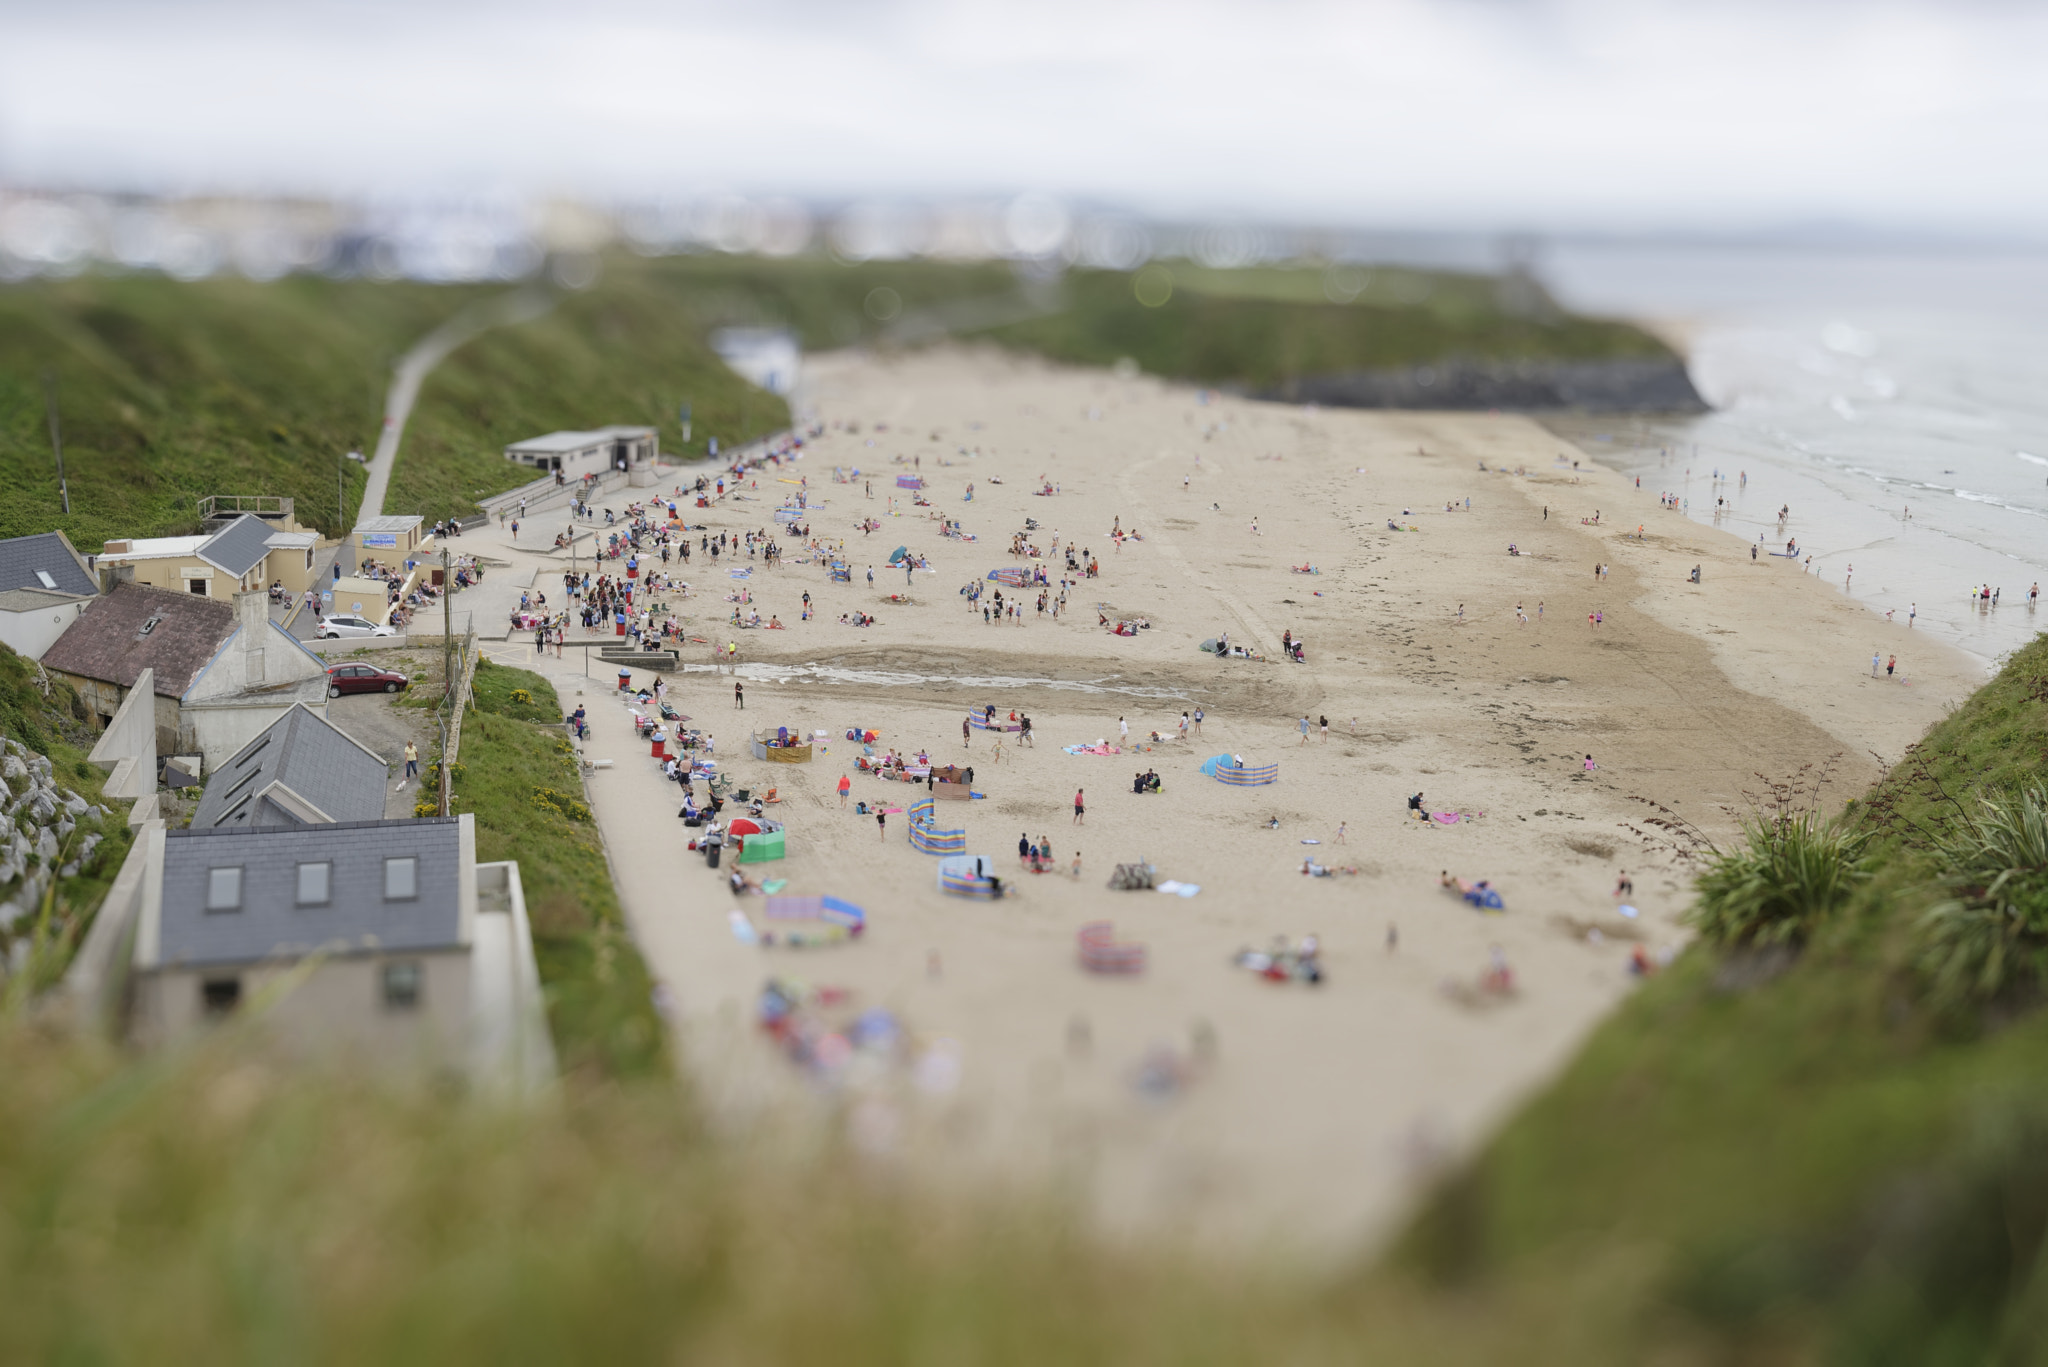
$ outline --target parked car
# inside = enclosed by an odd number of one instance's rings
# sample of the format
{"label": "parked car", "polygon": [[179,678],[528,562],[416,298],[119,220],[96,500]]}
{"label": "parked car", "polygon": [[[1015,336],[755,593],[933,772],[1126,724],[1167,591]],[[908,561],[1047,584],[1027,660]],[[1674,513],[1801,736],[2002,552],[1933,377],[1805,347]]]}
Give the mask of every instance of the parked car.
{"label": "parked car", "polygon": [[335,615],[322,618],[317,636],[323,639],[336,639],[344,637],[385,637],[397,635],[396,630],[387,625],[376,624],[363,617],[347,615]]}
{"label": "parked car", "polygon": [[402,673],[380,669],[363,663],[344,663],[331,666],[327,671],[329,679],[328,693],[331,698],[348,693],[376,692],[395,693],[409,687],[409,677]]}

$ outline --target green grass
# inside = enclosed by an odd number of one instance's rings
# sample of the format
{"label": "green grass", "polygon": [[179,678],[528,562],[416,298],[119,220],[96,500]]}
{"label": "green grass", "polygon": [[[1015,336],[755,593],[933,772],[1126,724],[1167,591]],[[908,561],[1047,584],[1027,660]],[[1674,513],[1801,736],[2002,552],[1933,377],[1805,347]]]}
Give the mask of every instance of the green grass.
{"label": "green grass", "polygon": [[1116,272],[1072,271],[1064,282],[1065,307],[1040,317],[996,326],[981,334],[1002,344],[1081,364],[1108,365],[1128,356],[1149,374],[1265,389],[1301,378],[1465,359],[1486,361],[1668,358],[1672,354],[1662,343],[1629,324],[1568,316],[1552,307],[1511,313],[1495,300],[1493,282],[1478,277],[1405,275],[1435,283],[1427,299],[1406,303],[1368,291],[1350,304],[1320,299],[1321,272],[1251,271],[1236,289],[1223,287],[1230,277],[1172,262],[1151,268],[1191,279],[1155,308],[1138,302],[1135,275]]}
{"label": "green grass", "polygon": [[[653,984],[639,952],[628,937],[601,841],[585,807],[580,820],[568,814],[584,794],[572,747],[558,724],[562,715],[552,687],[538,674],[479,662],[474,689],[476,711],[464,720],[451,811],[475,813],[479,861],[515,860],[519,863],[555,1044],[566,1069],[617,1078],[661,1076],[670,1072],[661,1025],[652,1005]],[[531,701],[515,701],[514,691],[524,691]]]}
{"label": "green grass", "polygon": [[[1679,1343],[1695,1346],[1698,1360],[1901,1363],[2035,1360],[2048,1303],[2048,1186],[2038,1156],[2048,1129],[2048,1018],[2036,993],[1958,1015],[1925,969],[1921,924],[1951,868],[1971,823],[1975,793],[2003,793],[2048,779],[2048,636],[2018,653],[1997,678],[1941,724],[1845,818],[1873,852],[1873,876],[1830,917],[1809,924],[1805,952],[1775,978],[1745,949],[1695,948],[1603,1025],[1565,1074],[1445,1186],[1406,1237],[1397,1264],[1480,1306],[1524,1303],[1539,1291],[1565,1313],[1604,1317],[1612,1328],[1589,1360],[1633,1363]],[[1580,1283],[1559,1274],[1564,1266],[1615,1269],[1614,1279]]]}
{"label": "green grass", "polygon": [[[350,447],[373,451],[392,367],[406,350],[449,316],[505,288],[292,278],[263,285],[226,279],[186,283],[155,277],[94,275],[0,287],[0,537],[61,528],[85,551],[113,537],[181,534],[197,529],[197,499],[212,493],[289,495],[304,523],[337,530],[337,470],[351,526],[361,494],[362,468],[340,460]],[[785,405],[739,380],[708,350],[702,316],[675,305],[677,293],[649,293],[630,274],[567,297],[545,318],[481,337],[449,359],[424,385],[399,457],[387,510],[441,515],[473,511],[475,498],[524,483],[532,472],[502,460],[502,445],[544,431],[617,422],[661,426],[667,447],[680,446],[679,403],[697,405],[696,450],[711,433],[730,443],[786,424]],[[43,376],[57,377],[72,513],[62,512],[45,415]]]}
{"label": "green grass", "polygon": [[[1176,286],[1163,308],[1139,305],[1130,273],[1074,270],[1055,283],[1029,283],[1007,264],[916,261],[846,265],[821,257],[775,259],[696,255],[649,259],[618,251],[590,290],[559,293],[545,316],[482,333],[430,374],[408,425],[385,508],[434,518],[473,512],[478,499],[521,484],[530,472],[501,458],[506,443],[550,430],[623,423],[659,426],[665,451],[702,455],[713,436],[728,447],[786,426],[786,404],[735,377],[708,347],[713,329],[733,325],[790,327],[810,350],[954,333],[1085,365],[1131,358],[1151,374],[1260,388],[1300,377],[1452,359],[1594,359],[1669,355],[1661,343],[1627,324],[1570,317],[1536,295],[1527,307],[1504,308],[1498,283],[1481,275],[1375,270],[1352,303],[1327,302],[1321,269],[1216,270],[1165,262]],[[196,500],[210,493],[291,495],[302,520],[331,534],[357,513],[363,470],[340,459],[350,447],[373,451],[392,365],[413,344],[453,314],[506,288],[292,278],[264,285],[228,279],[186,283],[150,276],[92,275],[0,286],[0,537],[62,527],[86,551],[113,537],[181,534],[197,529]],[[44,409],[44,375],[57,378],[72,513],[61,511]],[[693,407],[691,442],[682,442],[679,407]],[[896,313],[869,305],[893,294]]]}

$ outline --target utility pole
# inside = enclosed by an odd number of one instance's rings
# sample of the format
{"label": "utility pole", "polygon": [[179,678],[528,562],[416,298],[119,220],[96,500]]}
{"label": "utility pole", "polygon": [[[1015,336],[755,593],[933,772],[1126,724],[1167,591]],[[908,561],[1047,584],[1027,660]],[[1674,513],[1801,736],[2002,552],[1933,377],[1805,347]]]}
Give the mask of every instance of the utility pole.
{"label": "utility pole", "polygon": [[443,566],[444,636],[444,676],[446,693],[441,725],[439,814],[444,817],[449,816],[451,771],[447,754],[447,730],[453,707],[458,706],[457,697],[458,682],[454,676],[453,664],[454,644],[452,629],[452,559],[449,547],[444,542],[442,549]]}
{"label": "utility pole", "polygon": [[64,471],[58,399],[58,382],[55,370],[46,370],[43,377],[46,400],[47,417],[64,515],[68,517],[71,512],[67,482]]}

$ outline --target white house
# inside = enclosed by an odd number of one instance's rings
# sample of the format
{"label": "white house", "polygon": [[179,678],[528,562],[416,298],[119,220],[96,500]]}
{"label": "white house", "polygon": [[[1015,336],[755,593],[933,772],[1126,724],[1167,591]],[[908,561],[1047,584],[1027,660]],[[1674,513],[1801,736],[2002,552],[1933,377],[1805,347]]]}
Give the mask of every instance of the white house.
{"label": "white house", "polygon": [[25,657],[38,660],[67,628],[96,598],[100,589],[94,574],[61,531],[0,540],[0,641]]}

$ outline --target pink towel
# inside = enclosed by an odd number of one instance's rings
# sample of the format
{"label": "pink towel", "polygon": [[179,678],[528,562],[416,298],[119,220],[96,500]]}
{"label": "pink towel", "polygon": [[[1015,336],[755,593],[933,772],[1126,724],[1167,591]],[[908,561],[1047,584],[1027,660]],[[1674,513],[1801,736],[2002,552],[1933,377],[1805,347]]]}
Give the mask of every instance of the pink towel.
{"label": "pink towel", "polygon": [[1455,824],[1462,819],[1460,814],[1456,812],[1438,812],[1433,814],[1433,820],[1443,824]]}

